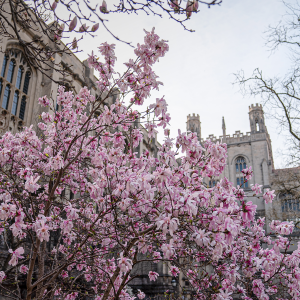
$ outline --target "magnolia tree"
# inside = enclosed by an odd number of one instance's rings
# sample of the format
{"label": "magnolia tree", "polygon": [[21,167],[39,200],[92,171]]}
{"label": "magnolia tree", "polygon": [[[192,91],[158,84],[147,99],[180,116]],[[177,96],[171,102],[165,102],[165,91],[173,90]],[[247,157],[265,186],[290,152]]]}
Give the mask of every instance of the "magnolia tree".
{"label": "magnolia tree", "polygon": [[[0,139],[1,182],[0,209],[1,230],[3,246],[0,277],[2,294],[14,299],[102,299],[135,299],[126,289],[133,279],[132,268],[145,261],[156,263],[163,262],[167,264],[171,275],[175,277],[182,273],[189,280],[195,299],[231,299],[239,296],[243,299],[300,299],[299,278],[300,248],[291,254],[286,254],[291,242],[287,236],[293,231],[293,223],[273,221],[271,227],[277,235],[273,240],[264,234],[264,219],[255,220],[256,206],[249,200],[241,187],[235,188],[225,177],[215,187],[209,188],[202,182],[205,177],[219,176],[224,170],[226,159],[226,145],[206,141],[202,146],[194,133],[179,133],[176,142],[169,138],[167,104],[163,98],[148,106],[145,112],[138,112],[133,109],[134,105],[141,105],[160,84],[152,68],[154,63],[168,51],[168,45],[153,32],[146,32],[144,43],[135,49],[136,58],[126,63],[127,70],[121,75],[114,71],[115,57],[113,45],[103,44],[99,47],[103,62],[92,54],[89,58],[90,66],[99,71],[98,89],[102,100],[97,101],[87,88],[82,88],[78,95],[64,91],[63,86],[58,89],[57,102],[62,109],[54,110],[54,101],[45,97],[39,99],[40,104],[49,110],[42,113],[38,126],[42,133],[38,134],[30,127],[15,135],[8,132]],[[165,139],[156,158],[145,152],[138,157],[134,150],[143,138],[151,138],[155,135],[157,127],[165,128]],[[119,99],[109,107],[102,104],[116,88],[119,92]],[[142,132],[132,124],[139,118],[144,119],[148,137],[143,137]],[[272,201],[274,194],[268,190],[263,197],[266,202]],[[150,280],[156,281],[159,275],[152,269],[148,275]],[[252,172],[250,168],[244,170],[245,180],[249,180]],[[261,193],[260,186],[254,185],[252,195]],[[127,107],[124,100],[128,94],[131,102]],[[137,295],[140,300],[146,296],[141,290]],[[175,160],[181,156],[180,164]]]}

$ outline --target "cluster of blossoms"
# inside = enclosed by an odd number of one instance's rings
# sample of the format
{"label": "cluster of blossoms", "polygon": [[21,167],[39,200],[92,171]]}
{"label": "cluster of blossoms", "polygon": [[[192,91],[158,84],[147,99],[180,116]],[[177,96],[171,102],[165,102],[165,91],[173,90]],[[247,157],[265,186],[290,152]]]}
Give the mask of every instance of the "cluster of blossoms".
{"label": "cluster of blossoms", "polygon": [[[226,145],[206,141],[202,147],[194,133],[179,133],[175,143],[167,135],[158,152],[158,157],[154,157],[147,151],[138,156],[134,149],[144,137],[141,130],[133,126],[142,114],[132,109],[133,104],[140,105],[148,98],[152,89],[158,88],[159,83],[151,66],[168,50],[167,44],[153,32],[146,32],[145,45],[138,45],[136,51],[137,59],[126,64],[128,69],[121,77],[113,69],[115,61],[114,46],[104,43],[99,49],[105,61],[101,62],[92,54],[88,61],[100,74],[98,85],[100,96],[97,100],[87,88],[82,88],[76,96],[60,87],[56,99],[62,110],[56,111],[47,97],[39,98],[40,104],[50,110],[42,112],[39,135],[30,127],[15,135],[6,132],[0,140],[0,212],[1,230],[9,256],[8,267],[0,272],[0,281],[18,285],[26,273],[27,299],[76,299],[88,295],[98,300],[115,299],[133,299],[128,293],[126,287],[134,279],[131,274],[134,267],[146,261],[155,263],[168,262],[172,276],[176,277],[181,272],[188,279],[196,299],[231,299],[237,294],[243,299],[270,299],[300,299],[299,277],[300,247],[290,255],[286,253],[291,241],[285,235],[290,235],[294,226],[290,223],[273,222],[270,227],[280,235],[272,241],[264,232],[264,219],[255,220],[256,206],[247,200],[241,188],[235,188],[225,177],[212,189],[205,186],[203,179],[208,176],[218,176],[223,172],[226,162]],[[166,101],[161,97],[143,114],[152,116],[146,124],[151,139],[155,126],[167,127],[169,118]],[[117,86],[119,93],[116,102],[108,107],[103,104],[116,90]],[[127,107],[122,96],[130,92],[134,95]],[[159,275],[152,269],[148,275],[150,281],[156,281]],[[275,196],[268,190],[263,197],[268,203]],[[261,187],[256,185],[251,189],[259,193]],[[140,291],[136,297],[143,299],[146,295]],[[244,172],[250,178],[251,169]],[[37,271],[38,277],[32,276]]]}

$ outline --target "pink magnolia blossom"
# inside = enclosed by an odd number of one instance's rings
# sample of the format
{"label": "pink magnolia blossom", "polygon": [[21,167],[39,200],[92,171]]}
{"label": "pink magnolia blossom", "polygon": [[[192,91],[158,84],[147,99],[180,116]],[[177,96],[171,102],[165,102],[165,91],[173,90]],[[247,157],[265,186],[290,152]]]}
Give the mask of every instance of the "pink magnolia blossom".
{"label": "pink magnolia blossom", "polygon": [[13,266],[16,266],[18,263],[18,259],[25,258],[21,255],[24,254],[24,248],[22,247],[17,248],[14,252],[12,249],[9,249],[9,253],[11,253],[12,254],[11,259],[8,263]]}
{"label": "pink magnolia blossom", "polygon": [[166,259],[170,259],[174,254],[175,250],[173,244],[173,240],[171,240],[169,244],[163,244],[161,248],[164,254],[164,258]]}
{"label": "pink magnolia blossom", "polygon": [[179,268],[175,266],[170,266],[170,271],[173,276],[177,277],[180,272]]}
{"label": "pink magnolia blossom", "polygon": [[0,283],[2,283],[2,282],[6,277],[5,273],[2,271],[0,271]]}
{"label": "pink magnolia blossom", "polygon": [[252,178],[253,172],[251,165],[249,168],[244,169],[241,171],[246,180],[248,181]]}
{"label": "pink magnolia blossom", "polygon": [[138,297],[140,299],[144,299],[145,297],[145,293],[144,293],[140,290],[138,290],[137,298]]}
{"label": "pink magnolia blossom", "polygon": [[156,281],[156,280],[159,275],[159,274],[153,271],[150,271],[148,275],[151,282],[152,281]]}
{"label": "pink magnolia blossom", "polygon": [[126,272],[132,269],[132,261],[126,257],[123,257],[123,253],[121,253],[120,256],[119,261],[119,265],[121,272],[127,273]]}
{"label": "pink magnolia blossom", "polygon": [[272,203],[272,202],[275,196],[274,192],[275,193],[274,189],[273,191],[271,191],[268,189],[267,189],[263,196],[263,198],[268,205],[268,203]]}
{"label": "pink magnolia blossom", "polygon": [[172,237],[175,231],[176,231],[178,227],[179,221],[177,218],[171,218],[171,216],[170,214],[166,216],[161,216],[159,221],[158,219],[157,223],[157,228],[160,229],[160,227],[163,231],[163,234],[167,234],[169,227],[169,232]]}
{"label": "pink magnolia blossom", "polygon": [[212,233],[210,232],[205,232],[205,230],[198,230],[198,232],[195,232],[193,236],[194,236],[196,244],[199,246],[206,246],[206,247],[208,246],[210,242],[210,238],[208,236]]}
{"label": "pink magnolia blossom", "polygon": [[64,279],[68,277],[69,277],[69,275],[67,271],[63,270],[61,273],[62,278],[64,278]]}
{"label": "pink magnolia blossom", "polygon": [[21,265],[20,268],[20,272],[23,274],[27,274],[28,270],[28,267],[24,265]]}
{"label": "pink magnolia blossom", "polygon": [[40,240],[41,242],[45,240],[45,241],[49,241],[49,235],[50,237],[49,230],[49,226],[45,224],[45,222],[46,221],[42,220],[38,222],[37,221],[36,230],[37,236]]}
{"label": "pink magnolia blossom", "polygon": [[259,194],[263,191],[261,191],[262,185],[254,184],[256,185],[251,185],[252,192],[253,191],[256,193],[254,194]]}
{"label": "pink magnolia blossom", "polygon": [[39,176],[35,178],[32,176],[29,177],[31,178],[28,178],[25,184],[25,186],[26,190],[32,193],[37,192],[35,191],[41,187],[39,186],[41,185],[37,184],[37,181],[39,180],[40,176]]}

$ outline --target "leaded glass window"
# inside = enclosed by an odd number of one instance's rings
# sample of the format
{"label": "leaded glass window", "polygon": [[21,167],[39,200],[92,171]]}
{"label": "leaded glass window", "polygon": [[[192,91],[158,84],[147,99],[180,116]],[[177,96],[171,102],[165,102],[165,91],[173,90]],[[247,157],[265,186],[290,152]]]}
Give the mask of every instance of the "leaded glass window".
{"label": "leaded glass window", "polygon": [[242,171],[242,170],[246,168],[246,163],[245,158],[240,156],[240,158],[239,156],[236,160],[236,172],[238,173]]}
{"label": "leaded glass window", "polygon": [[13,75],[14,74],[15,62],[14,60],[11,60],[8,67],[7,78],[6,76],[7,82],[8,80],[11,84],[12,83]]}
{"label": "leaded glass window", "polygon": [[8,57],[9,56],[5,55],[3,61],[3,63],[1,71],[1,76],[4,77],[7,63],[8,59]]}
{"label": "leaded glass window", "polygon": [[23,91],[26,95],[28,92],[30,79],[30,75],[31,75],[29,71],[27,72],[26,73],[24,82]]}
{"label": "leaded glass window", "polygon": [[16,88],[19,89],[20,89],[21,85],[22,78],[23,72],[23,70],[20,66],[18,69],[16,84]]}
{"label": "leaded glass window", "polygon": [[21,102],[19,117],[20,119],[24,120],[26,105],[26,96],[23,96]]}
{"label": "leaded glass window", "polygon": [[9,101],[10,93],[10,87],[8,84],[5,88],[4,93],[2,104],[2,108],[7,109]]}
{"label": "leaded glass window", "polygon": [[14,95],[12,107],[12,110],[11,111],[13,115],[16,115],[17,111],[18,102],[19,98],[19,93],[17,90]]}

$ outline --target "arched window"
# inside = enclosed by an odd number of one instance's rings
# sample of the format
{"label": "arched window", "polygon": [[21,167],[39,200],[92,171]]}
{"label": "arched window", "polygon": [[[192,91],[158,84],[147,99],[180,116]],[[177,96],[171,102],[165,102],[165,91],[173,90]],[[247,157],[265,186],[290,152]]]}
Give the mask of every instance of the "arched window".
{"label": "arched window", "polygon": [[[27,95],[30,91],[31,78],[32,74],[31,70],[27,62],[19,49],[8,49],[5,54],[1,68],[0,79],[0,100],[2,108],[8,110],[9,108],[9,113],[6,118],[10,119],[10,116],[14,116],[22,120],[24,120],[26,116]],[[19,129],[18,125],[17,125],[10,129],[10,130],[14,131]],[[21,124],[18,122],[14,123],[16,124]]]}
{"label": "arched window", "polygon": [[248,188],[248,184],[247,180],[245,183],[244,180],[245,180],[242,172],[241,171],[247,167],[246,165],[246,161],[244,157],[240,156],[236,159],[236,185],[238,185],[244,188]]}
{"label": "arched window", "polygon": [[257,119],[255,121],[255,128],[258,133],[259,130],[259,123]]}
{"label": "arched window", "polygon": [[16,82],[16,88],[19,89],[20,89],[21,85],[22,78],[23,72],[23,68],[21,67],[19,67],[18,70]]}
{"label": "arched window", "polygon": [[4,94],[2,104],[2,108],[7,109],[9,101],[10,93],[10,86],[8,85],[6,85],[4,92]]}
{"label": "arched window", "polygon": [[26,105],[26,96],[23,96],[21,102],[19,117],[20,119],[24,120]]}
{"label": "arched window", "polygon": [[15,62],[14,60],[11,60],[9,64],[7,75],[7,79],[6,77],[7,81],[9,81],[11,83],[12,83],[13,75],[14,74]]}
{"label": "arched window", "polygon": [[28,93],[30,78],[31,75],[29,71],[27,71],[25,77],[23,89],[23,91],[26,95]]}
{"label": "arched window", "polygon": [[3,61],[3,63],[1,71],[1,76],[4,77],[7,63],[8,59],[8,57],[9,56],[5,55]]}
{"label": "arched window", "polygon": [[246,162],[244,157],[239,156],[236,160],[236,172],[238,173],[242,171],[242,170],[246,168]]}
{"label": "arched window", "polygon": [[16,90],[14,96],[13,101],[11,113],[14,115],[16,115],[17,111],[18,102],[19,98],[19,92],[17,91]]}

